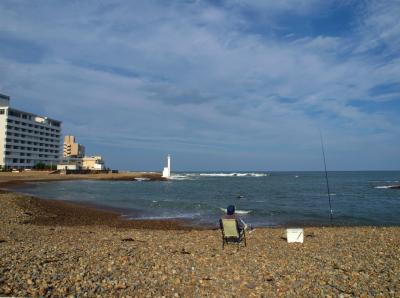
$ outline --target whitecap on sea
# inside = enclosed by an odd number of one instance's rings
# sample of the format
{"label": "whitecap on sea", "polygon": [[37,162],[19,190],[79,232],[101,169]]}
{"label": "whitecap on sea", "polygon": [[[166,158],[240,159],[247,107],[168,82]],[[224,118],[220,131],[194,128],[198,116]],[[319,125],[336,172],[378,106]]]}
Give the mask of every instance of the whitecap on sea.
{"label": "whitecap on sea", "polygon": [[201,176],[210,177],[264,177],[269,175],[265,173],[239,173],[235,172],[233,173],[202,173],[198,174]]}
{"label": "whitecap on sea", "polygon": [[[235,213],[240,214],[248,214],[252,212],[252,210],[235,210]],[[225,208],[221,208],[219,209],[225,213],[227,212],[227,209]]]}

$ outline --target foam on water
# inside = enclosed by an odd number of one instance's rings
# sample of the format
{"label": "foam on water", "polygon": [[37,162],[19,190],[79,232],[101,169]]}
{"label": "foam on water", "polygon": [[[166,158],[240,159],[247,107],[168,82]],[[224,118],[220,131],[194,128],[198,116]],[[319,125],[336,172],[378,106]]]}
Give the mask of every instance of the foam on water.
{"label": "foam on water", "polygon": [[138,182],[143,181],[148,181],[151,179],[149,178],[144,178],[139,177],[135,178],[135,181],[140,181]]}
{"label": "foam on water", "polygon": [[191,176],[185,175],[173,175],[169,178],[172,180],[193,180],[193,178],[189,177]]}
{"label": "foam on water", "polygon": [[248,172],[248,173],[235,172],[229,173],[224,173],[220,172],[222,173],[196,173],[178,174],[174,174],[169,178],[172,180],[193,180],[198,179],[202,177],[264,177],[269,176],[269,174],[263,173]]}
{"label": "foam on water", "polygon": [[[248,214],[252,212],[252,210],[235,210],[235,213],[240,214]],[[221,208],[219,209],[225,213],[227,212],[227,209],[225,208]]]}
{"label": "foam on water", "polygon": [[232,173],[202,173],[198,174],[201,176],[212,177],[264,177],[269,176],[265,173],[238,173],[234,172]]}

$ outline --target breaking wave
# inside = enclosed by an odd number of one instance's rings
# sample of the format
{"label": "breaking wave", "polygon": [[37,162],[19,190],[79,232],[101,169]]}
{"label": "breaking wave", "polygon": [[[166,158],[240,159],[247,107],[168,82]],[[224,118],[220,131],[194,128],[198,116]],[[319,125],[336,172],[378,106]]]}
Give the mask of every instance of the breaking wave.
{"label": "breaking wave", "polygon": [[384,186],[379,186],[373,187],[376,189],[390,189],[396,187],[392,185],[386,185]]}
{"label": "breaking wave", "polygon": [[[235,210],[235,213],[240,214],[248,214],[252,212],[252,210]],[[227,209],[225,208],[221,208],[219,209],[225,213],[227,212]]]}
{"label": "breaking wave", "polygon": [[187,175],[170,175],[172,176],[168,179],[175,180],[193,180],[193,178]]}
{"label": "breaking wave", "polygon": [[264,177],[269,175],[265,173],[240,173],[234,172],[232,173],[202,173],[198,174],[201,176],[212,177]]}
{"label": "breaking wave", "polygon": [[219,173],[215,172],[217,173],[182,173],[172,174],[170,178],[168,179],[175,180],[195,180],[204,177],[264,177],[269,176],[271,175],[267,173],[263,173],[247,172],[248,173],[240,172],[225,173],[221,172]]}

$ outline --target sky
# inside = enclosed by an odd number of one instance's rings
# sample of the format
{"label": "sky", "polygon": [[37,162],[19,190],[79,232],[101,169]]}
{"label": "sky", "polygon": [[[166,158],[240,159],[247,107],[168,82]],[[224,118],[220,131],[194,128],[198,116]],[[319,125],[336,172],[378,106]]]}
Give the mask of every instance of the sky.
{"label": "sky", "polygon": [[400,1],[324,0],[293,0],[269,1],[265,0],[165,1],[76,1],[38,1],[1,0],[0,5],[0,93],[10,95],[12,107],[62,120],[63,135],[74,134],[90,155],[101,154],[110,168],[126,170],[162,170],[168,153],[172,155],[173,170],[188,171],[253,171],[323,170],[320,133],[324,139],[328,170],[400,170]]}

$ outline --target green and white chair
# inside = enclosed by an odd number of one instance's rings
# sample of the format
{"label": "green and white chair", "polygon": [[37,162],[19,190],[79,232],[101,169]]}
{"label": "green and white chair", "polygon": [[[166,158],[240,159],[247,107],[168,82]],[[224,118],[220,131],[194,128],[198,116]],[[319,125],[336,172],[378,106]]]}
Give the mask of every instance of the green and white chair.
{"label": "green and white chair", "polygon": [[241,242],[243,242],[245,247],[247,245],[246,240],[245,230],[240,230],[236,219],[220,219],[220,226],[222,234],[222,248],[224,249],[225,244],[230,243],[234,243],[238,244],[239,247]]}

